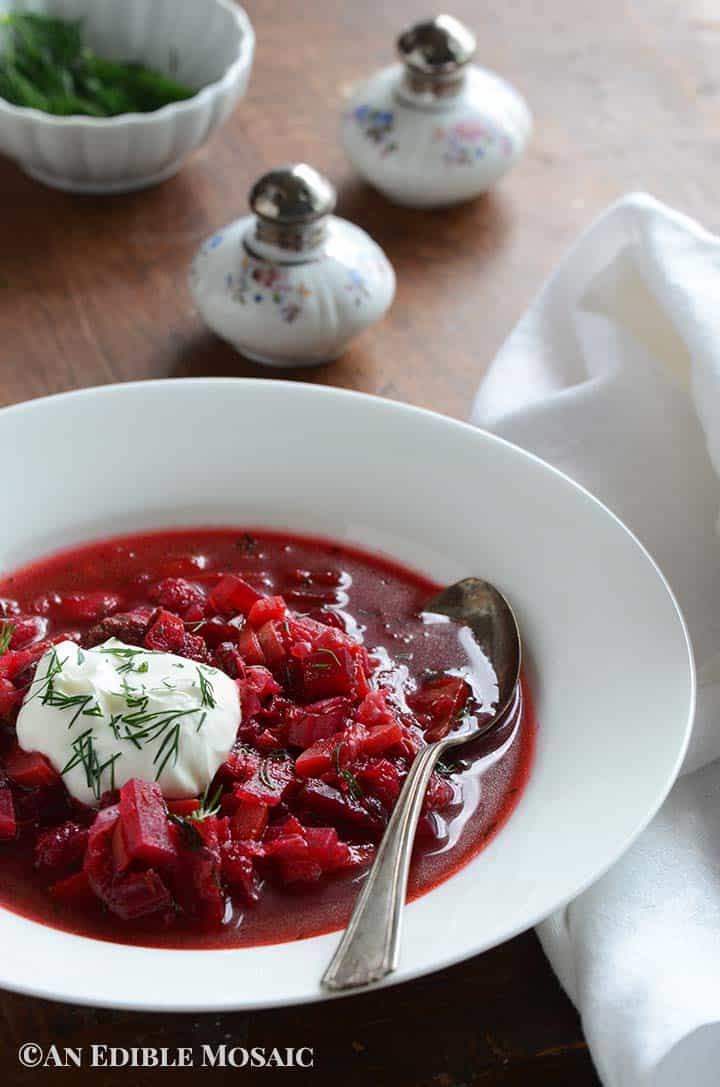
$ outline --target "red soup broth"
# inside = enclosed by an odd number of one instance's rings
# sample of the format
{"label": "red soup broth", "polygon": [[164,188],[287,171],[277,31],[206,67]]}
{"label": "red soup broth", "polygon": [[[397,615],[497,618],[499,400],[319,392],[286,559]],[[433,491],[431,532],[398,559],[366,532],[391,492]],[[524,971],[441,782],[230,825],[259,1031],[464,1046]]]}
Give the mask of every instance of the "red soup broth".
{"label": "red soup broth", "polygon": [[[0,577],[0,600],[13,601],[23,615],[41,616],[44,638],[64,633],[85,636],[105,607],[116,613],[157,606],[156,586],[166,578],[182,578],[209,593],[227,573],[238,573],[267,595],[282,595],[294,613],[321,618],[335,612],[344,629],[371,650],[382,647],[386,685],[400,690],[421,682],[425,675],[469,664],[453,624],[429,625],[420,617],[424,604],[440,588],[429,579],[386,558],[328,540],[262,530],[194,528],[114,538],[62,552]],[[223,925],[207,930],[179,917],[171,923],[151,917],[129,921],[119,919],[94,898],[63,903],[48,893],[53,879],[33,865],[34,834],[21,834],[16,840],[0,842],[0,903],[7,909],[66,931],[115,942],[173,948],[224,948],[280,943],[337,930],[347,922],[368,864],[312,882],[284,885],[265,879],[260,900],[249,905],[228,898]],[[416,841],[410,880],[410,898],[425,894],[474,858],[500,830],[517,804],[531,769],[536,726],[530,694],[524,680],[518,709],[492,738],[458,753],[444,771],[454,790],[451,804],[424,820]],[[65,608],[64,601],[85,600],[86,593],[92,603],[85,617],[82,606]],[[487,754],[500,749],[503,753],[493,761]]]}

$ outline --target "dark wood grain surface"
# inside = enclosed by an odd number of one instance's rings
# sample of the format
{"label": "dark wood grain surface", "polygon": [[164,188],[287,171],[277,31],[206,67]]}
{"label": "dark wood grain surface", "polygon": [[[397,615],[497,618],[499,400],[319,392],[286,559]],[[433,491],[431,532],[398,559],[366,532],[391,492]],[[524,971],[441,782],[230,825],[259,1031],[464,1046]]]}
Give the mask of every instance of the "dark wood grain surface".
{"label": "dark wood grain surface", "polygon": [[[536,117],[536,134],[523,162],[495,194],[450,212],[419,213],[392,207],[354,176],[335,141],[337,120],[348,85],[388,59],[395,32],[428,9],[414,0],[247,0],[259,36],[250,94],[227,124],[176,178],[151,191],[115,198],[78,198],[43,189],[8,162],[0,161],[0,404],[83,386],[144,378],[210,375],[270,375],[239,357],[202,328],[185,288],[186,264],[198,244],[215,227],[245,212],[247,187],[260,172],[278,163],[303,158],[329,173],[340,190],[339,211],[368,229],[387,251],[398,272],[398,294],[390,316],[329,369],[283,375],[370,391],[466,417],[473,392],[489,360],[571,240],[606,204],[627,190],[646,189],[716,228],[720,223],[716,182],[720,117],[720,15],[711,0],[606,0],[600,5],[580,0],[454,0],[452,11],[478,29],[480,59],[504,73],[527,95]],[[316,1071],[299,1074],[303,1082],[448,1087],[479,1084],[536,1087],[588,1087],[598,1084],[572,1007],[562,994],[532,934],[465,964],[398,989],[305,1009],[221,1016],[153,1016],[78,1009],[6,994],[1,999],[0,1068],[4,1083],[45,1082],[60,1071],[23,1072],[15,1058],[19,1043],[166,1045],[222,1043],[316,1047]],[[158,1072],[84,1070],[73,1078],[105,1085],[155,1083]],[[213,1071],[191,1074],[237,1079],[247,1073]]]}

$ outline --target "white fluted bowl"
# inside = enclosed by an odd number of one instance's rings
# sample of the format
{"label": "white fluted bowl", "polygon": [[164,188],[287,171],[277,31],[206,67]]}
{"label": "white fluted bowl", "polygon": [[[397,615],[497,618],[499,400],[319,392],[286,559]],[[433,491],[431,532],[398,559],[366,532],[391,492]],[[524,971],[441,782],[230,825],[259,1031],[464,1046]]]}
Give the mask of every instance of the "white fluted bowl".
{"label": "white fluted bowl", "polygon": [[130,191],[146,187],[172,176],[190,153],[199,147],[230,113],[247,89],[256,38],[246,12],[229,0],[0,0],[0,11],[38,11],[69,19],[83,19],[86,42],[100,55],[111,59],[136,60],[201,90],[193,97],[149,113],[130,113],[111,118],[50,115],[32,108],[13,106],[0,97],[0,152],[15,158],[28,174],[53,187],[77,193],[109,193]]}

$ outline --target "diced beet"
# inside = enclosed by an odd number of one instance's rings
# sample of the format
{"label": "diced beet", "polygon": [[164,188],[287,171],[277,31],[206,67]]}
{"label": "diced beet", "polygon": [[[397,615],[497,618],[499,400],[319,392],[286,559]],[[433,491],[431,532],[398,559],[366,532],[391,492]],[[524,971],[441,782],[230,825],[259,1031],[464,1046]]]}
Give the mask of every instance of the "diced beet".
{"label": "diced beet", "polygon": [[121,605],[121,599],[117,594],[101,590],[95,591],[68,593],[61,596],[57,605],[53,610],[64,620],[72,622],[91,622],[103,619],[115,613]]}
{"label": "diced beet", "polygon": [[368,765],[357,770],[356,776],[363,790],[377,798],[388,811],[394,807],[401,789],[405,774],[401,772],[397,764],[387,759],[377,758],[369,761]]}
{"label": "diced beet", "polygon": [[295,767],[298,777],[305,778],[317,777],[334,769],[344,769],[354,760],[363,747],[368,735],[363,726],[354,724],[343,731],[325,739],[319,740],[298,756]]}
{"label": "diced beet", "polygon": [[281,624],[272,620],[267,622],[257,630],[257,637],[265,662],[270,669],[274,669],[285,663],[288,657],[288,649],[282,635]]}
{"label": "diced beet", "polygon": [[243,721],[253,717],[259,712],[265,700],[281,691],[281,687],[276,681],[270,671],[261,666],[251,666],[244,670],[243,677],[237,681]]}
{"label": "diced beet", "polygon": [[338,645],[334,648],[317,647],[300,662],[302,679],[302,695],[304,701],[313,702],[339,695],[344,696],[353,695],[355,691],[355,665],[352,655],[347,648]]}
{"label": "diced beet", "polygon": [[168,611],[159,608],[151,625],[145,634],[144,643],[147,649],[168,653],[173,653],[177,654],[181,652],[185,643],[185,628],[182,619]]}
{"label": "diced beet", "polygon": [[402,727],[398,721],[393,721],[370,729],[368,736],[362,741],[361,750],[368,755],[376,755],[398,745],[403,737]]}
{"label": "diced beet", "polygon": [[288,726],[288,742],[292,745],[305,749],[312,746],[316,741],[325,739],[341,731],[351,714],[352,704],[347,698],[335,697],[307,705],[294,716]]}
{"label": "diced beet", "polygon": [[[241,630],[235,625],[225,621],[221,616],[214,616],[205,620],[192,631],[202,637],[210,649],[214,649],[222,643],[231,643],[236,649]],[[258,661],[253,663],[263,663]]]}
{"label": "diced beet", "polygon": [[87,875],[83,870],[52,884],[49,889],[50,895],[57,901],[65,905],[77,908],[88,908],[96,900]]}
{"label": "diced beet", "polygon": [[[350,859],[350,850],[346,843],[339,840],[337,832],[334,827],[304,827],[295,820],[293,828],[295,833],[280,834],[266,845],[265,852],[277,865],[281,879],[286,883],[305,882],[315,882],[326,872],[334,871],[347,866]],[[291,829],[288,822],[282,830]]]}
{"label": "diced beet", "polygon": [[246,616],[257,601],[262,599],[262,595],[246,581],[234,574],[228,574],[211,591],[208,602],[210,607],[216,612],[226,616],[232,616],[239,613]]}
{"label": "diced beet", "polygon": [[10,789],[6,784],[0,787],[0,838],[7,839],[14,838],[17,830],[17,826],[14,806],[12,794]]}
{"label": "diced beet", "polygon": [[112,837],[119,818],[119,806],[113,805],[99,811],[89,831],[87,847],[83,864],[83,868],[87,875],[94,893],[104,902],[109,905],[111,899],[114,874],[114,868],[112,852]]}
{"label": "diced beet", "polygon": [[122,873],[129,867],[133,860],[128,850],[126,839],[123,828],[122,819],[118,819],[115,825],[112,837],[112,853],[114,869],[116,873]]}
{"label": "diced beet", "polygon": [[113,889],[112,901],[107,903],[112,912],[124,919],[128,920],[171,909],[173,900],[167,885],[155,870],[149,869],[141,872],[128,872],[120,879],[116,880]]}
{"label": "diced beet", "polygon": [[434,773],[431,777],[424,799],[423,811],[429,811],[442,810],[450,804],[454,797],[454,790],[451,782],[443,778],[440,774]]}
{"label": "diced beet", "polygon": [[199,798],[189,798],[187,799],[181,799],[169,800],[166,802],[168,811],[173,814],[180,817],[185,817],[197,811],[201,807]]}
{"label": "diced beet", "polygon": [[14,650],[22,649],[44,637],[47,629],[47,619],[41,616],[33,615],[22,615],[12,618],[12,636],[10,642],[10,648]]}
{"label": "diced beet", "polygon": [[239,840],[259,840],[262,836],[268,821],[268,804],[257,802],[245,801],[240,803],[230,820],[231,833],[233,838]]}
{"label": "diced beet", "polygon": [[195,820],[187,828],[187,832],[180,832],[176,863],[174,867],[174,887],[176,900],[187,915],[204,928],[218,928],[222,923],[225,911],[225,901],[221,883],[221,858],[216,819]]}
{"label": "diced beet", "polygon": [[283,620],[287,613],[287,609],[284,599],[280,596],[274,596],[257,600],[252,606],[247,616],[249,624],[256,628],[263,626],[266,622],[274,620]]}
{"label": "diced beet", "polygon": [[297,775],[302,778],[318,777],[334,768],[334,756],[338,750],[340,742],[336,734],[317,741],[298,756],[295,767]]}
{"label": "diced beet", "polygon": [[0,717],[9,718],[20,704],[22,700],[22,693],[16,689],[13,683],[7,679],[0,678]]}
{"label": "diced beet", "polygon": [[34,859],[35,867],[60,872],[81,867],[87,846],[89,833],[88,828],[76,822],[68,821],[59,825],[42,831],[36,840],[34,851]]}
{"label": "diced beet", "polygon": [[384,689],[372,691],[365,696],[357,709],[355,716],[356,720],[371,729],[377,726],[390,724],[395,722],[395,716],[392,708],[388,703],[388,691]]}
{"label": "diced beet", "polygon": [[246,844],[238,841],[233,841],[224,844],[221,849],[222,875],[230,890],[241,897],[246,903],[254,903],[260,898],[260,883],[255,866],[255,858],[248,850]]}
{"label": "diced beet", "polygon": [[278,805],[282,800],[295,779],[292,761],[283,759],[267,757],[260,761],[258,768],[248,780],[235,786],[234,793],[239,800],[254,803],[260,803],[272,807]]}
{"label": "diced beet", "polygon": [[320,863],[311,856],[305,836],[296,835],[279,839],[267,847],[267,852],[276,864],[282,881],[286,883],[294,883],[298,882],[307,883],[317,882],[323,874],[323,869]]}
{"label": "diced beet", "polygon": [[457,716],[463,708],[470,694],[469,684],[461,677],[445,674],[428,679],[419,690],[408,696],[407,700],[408,704],[424,726],[425,736],[429,743],[442,738],[451,730]]}
{"label": "diced beet", "polygon": [[114,864],[113,839],[119,819],[119,806],[112,806],[99,812],[89,832],[83,868],[94,894],[114,913],[123,919],[131,919],[159,912],[167,912],[172,906],[172,897],[167,886],[155,870],[149,869],[139,872],[116,872]]}
{"label": "diced beet", "polygon": [[245,673],[245,663],[235,643],[231,641],[224,641],[217,645],[214,652],[212,660],[213,665],[221,670],[234,679],[243,678]]}
{"label": "diced beet", "polygon": [[36,653],[32,650],[25,649],[21,650],[10,650],[4,653],[0,658],[0,678],[5,679],[12,680],[22,672],[27,667],[38,659]]}
{"label": "diced beet", "polygon": [[218,772],[219,778],[233,782],[243,782],[251,778],[258,768],[261,760],[260,754],[245,747],[240,747],[232,750],[227,759]]}
{"label": "diced beet", "polygon": [[[204,613],[206,602],[206,595],[203,589],[181,577],[169,577],[162,580],[151,588],[149,595],[161,607],[191,620],[200,620]],[[186,614],[192,609],[192,615]]]}
{"label": "diced beet", "polygon": [[259,640],[256,632],[248,626],[239,631],[237,639],[237,644],[238,650],[246,664],[251,665],[265,665],[265,657]]}
{"label": "diced beet", "polygon": [[383,812],[368,810],[367,801],[363,804],[323,781],[316,779],[310,779],[306,783],[298,798],[297,804],[311,812],[316,816],[330,822],[341,821],[370,831],[379,832],[384,827]]}
{"label": "diced beet", "polygon": [[119,809],[126,849],[130,858],[148,864],[165,864],[174,860],[175,852],[169,833],[166,805],[159,784],[132,779],[121,787]]}
{"label": "diced beet", "polygon": [[178,652],[178,654],[188,659],[196,661],[200,663],[209,664],[211,660],[210,654],[204,641],[200,636],[186,632],[183,641],[182,646]]}
{"label": "diced beet", "polygon": [[290,814],[283,822],[274,824],[268,827],[265,837],[265,842],[267,843],[275,841],[281,838],[289,837],[298,835],[304,838],[305,829],[296,816]]}
{"label": "diced beet", "polygon": [[16,745],[4,757],[5,769],[9,777],[18,784],[28,788],[37,788],[56,785],[60,777],[44,756],[38,752],[28,752]]}

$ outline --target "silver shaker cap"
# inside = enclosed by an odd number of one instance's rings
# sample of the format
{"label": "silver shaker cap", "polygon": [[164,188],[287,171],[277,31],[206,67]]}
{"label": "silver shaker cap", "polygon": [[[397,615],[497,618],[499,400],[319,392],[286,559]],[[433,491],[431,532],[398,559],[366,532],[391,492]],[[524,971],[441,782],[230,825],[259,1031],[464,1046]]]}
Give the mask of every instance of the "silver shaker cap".
{"label": "silver shaker cap", "polygon": [[314,222],[333,211],[337,195],[331,183],[312,167],[303,163],[286,166],[270,171],[262,176],[252,187],[249,197],[250,207],[257,216],[267,222],[280,225],[293,226]]}
{"label": "silver shaker cap", "polygon": [[430,20],[417,23],[402,34],[397,41],[397,47],[400,57],[411,72],[421,77],[443,81],[457,78],[461,69],[473,58],[476,48],[476,36],[460,21],[449,15],[441,14]]}

